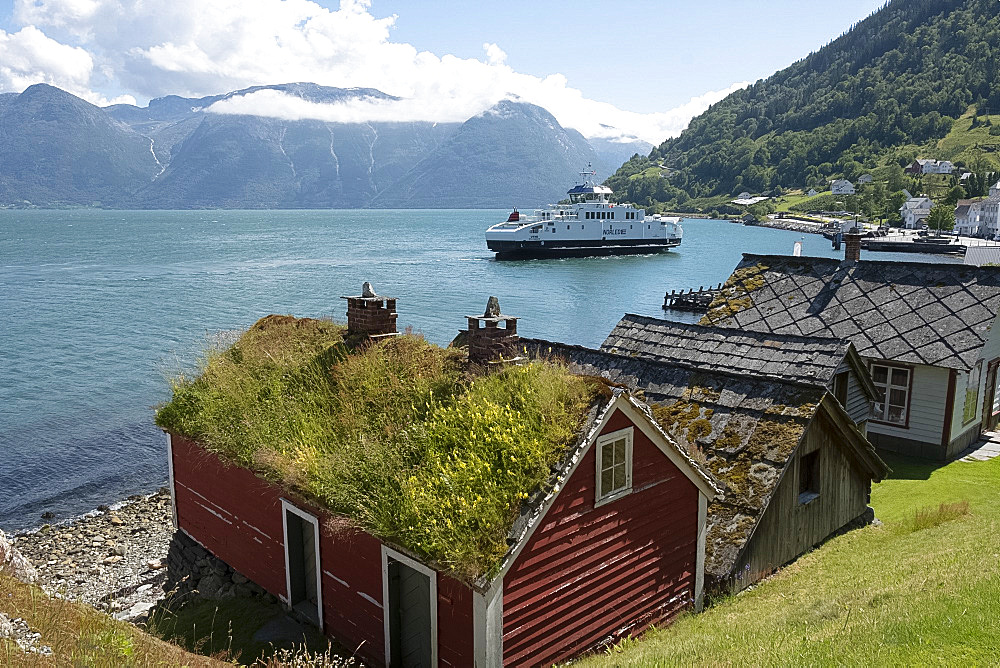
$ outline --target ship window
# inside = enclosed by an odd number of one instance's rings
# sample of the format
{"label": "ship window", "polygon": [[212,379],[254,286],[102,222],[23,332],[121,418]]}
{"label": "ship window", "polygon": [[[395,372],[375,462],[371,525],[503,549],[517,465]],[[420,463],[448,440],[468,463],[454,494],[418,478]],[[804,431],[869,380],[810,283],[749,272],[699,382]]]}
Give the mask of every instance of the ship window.
{"label": "ship window", "polygon": [[570,225],[567,225],[567,230],[571,229],[570,228]]}
{"label": "ship window", "polygon": [[614,219],[615,219],[616,215],[614,214],[617,212],[612,211],[611,214],[611,218]]}

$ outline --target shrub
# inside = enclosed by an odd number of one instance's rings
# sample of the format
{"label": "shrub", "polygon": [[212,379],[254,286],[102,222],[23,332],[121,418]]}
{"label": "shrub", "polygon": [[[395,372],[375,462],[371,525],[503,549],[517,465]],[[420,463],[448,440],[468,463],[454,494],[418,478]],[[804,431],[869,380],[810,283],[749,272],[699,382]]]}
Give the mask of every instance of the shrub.
{"label": "shrub", "polygon": [[941,503],[937,508],[931,507],[916,510],[912,525],[912,530],[917,531],[934,527],[949,521],[951,521],[963,516],[969,514],[969,501],[961,501],[954,503]]}

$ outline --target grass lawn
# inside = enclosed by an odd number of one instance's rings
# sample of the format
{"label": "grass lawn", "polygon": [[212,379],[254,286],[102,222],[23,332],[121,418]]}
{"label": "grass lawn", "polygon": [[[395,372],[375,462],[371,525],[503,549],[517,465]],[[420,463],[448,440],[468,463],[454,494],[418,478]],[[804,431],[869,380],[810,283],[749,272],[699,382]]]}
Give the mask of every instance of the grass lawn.
{"label": "grass lawn", "polygon": [[[776,211],[783,212],[790,211],[790,207],[810,200],[816,197],[823,195],[823,192],[811,197],[800,190],[796,191],[791,191],[775,199]],[[829,192],[824,193],[829,195]]]}
{"label": "grass lawn", "polygon": [[[884,525],[854,531],[833,539],[750,591],[719,602],[700,615],[688,614],[669,627],[650,631],[642,640],[628,640],[607,653],[582,659],[580,666],[661,666],[684,665],[739,666],[862,665],[929,665],[974,666],[997,665],[1000,650],[1000,458],[980,463],[955,462],[939,468],[918,460],[891,458],[892,478],[873,487],[872,504]],[[939,506],[964,501],[969,503],[968,514],[937,514]],[[920,510],[931,510],[919,519]]]}

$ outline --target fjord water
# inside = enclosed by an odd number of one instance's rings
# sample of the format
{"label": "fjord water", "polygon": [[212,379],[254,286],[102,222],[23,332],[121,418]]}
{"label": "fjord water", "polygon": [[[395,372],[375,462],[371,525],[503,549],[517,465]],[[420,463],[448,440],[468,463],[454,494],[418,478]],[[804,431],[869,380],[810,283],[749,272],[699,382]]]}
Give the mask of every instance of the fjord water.
{"label": "fjord water", "polygon": [[481,313],[489,295],[498,295],[504,312],[521,317],[521,334],[592,346],[598,345],[625,311],[660,316],[664,291],[718,283],[727,277],[744,252],[791,254],[794,241],[802,239],[805,255],[837,256],[822,237],[714,221],[686,220],[684,243],[677,251],[658,256],[499,262],[485,249],[484,228],[507,214],[500,211],[207,211],[135,212],[76,210],[72,211],[0,211],[0,528],[11,531],[40,524],[43,511],[54,511],[57,520],[165,483],[167,472],[164,435],[152,424],[155,405],[169,398],[168,376],[194,367],[198,354],[221,335],[245,328],[269,312],[342,319],[346,306],[339,296],[359,294],[362,282],[370,279],[379,292],[398,298],[399,323],[445,345],[465,324],[464,315]]}

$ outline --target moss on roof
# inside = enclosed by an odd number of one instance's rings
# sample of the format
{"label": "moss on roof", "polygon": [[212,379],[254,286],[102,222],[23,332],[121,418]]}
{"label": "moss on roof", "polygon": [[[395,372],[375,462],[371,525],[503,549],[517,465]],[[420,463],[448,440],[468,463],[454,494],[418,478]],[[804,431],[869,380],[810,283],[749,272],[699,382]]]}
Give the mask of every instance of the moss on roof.
{"label": "moss on roof", "polygon": [[572,374],[561,364],[536,362],[480,377],[467,373],[462,352],[433,345],[416,336],[405,335],[370,344],[345,340],[346,329],[331,322],[271,315],[254,324],[230,349],[209,353],[197,377],[175,379],[172,400],[160,408],[155,419],[160,427],[196,440],[205,448],[342,516],[370,533],[409,550],[469,581],[497,568],[509,547],[507,539],[522,501],[549,478],[568,446],[577,440],[587,414],[605,387],[595,379]]}
{"label": "moss on roof", "polygon": [[755,265],[739,268],[733,272],[713,299],[706,314],[699,320],[700,325],[710,326],[725,320],[739,312],[753,307],[753,301],[750,294],[764,286],[764,278],[763,274],[769,267],[759,263]]}

